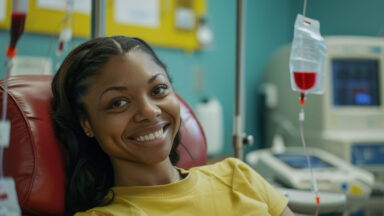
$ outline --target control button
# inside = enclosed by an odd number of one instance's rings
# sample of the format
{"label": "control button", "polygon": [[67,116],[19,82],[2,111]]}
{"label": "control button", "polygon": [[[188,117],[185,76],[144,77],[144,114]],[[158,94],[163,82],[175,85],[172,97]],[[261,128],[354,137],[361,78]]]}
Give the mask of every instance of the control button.
{"label": "control button", "polygon": [[348,185],[346,183],[342,183],[340,188],[342,192],[343,191],[346,191],[348,189]]}

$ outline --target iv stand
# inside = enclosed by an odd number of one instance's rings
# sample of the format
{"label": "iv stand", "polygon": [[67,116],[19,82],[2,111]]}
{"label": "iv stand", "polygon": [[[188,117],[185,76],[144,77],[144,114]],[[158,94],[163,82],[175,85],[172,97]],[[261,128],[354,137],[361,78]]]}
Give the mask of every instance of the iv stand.
{"label": "iv stand", "polygon": [[244,122],[243,124],[244,108],[244,82],[245,60],[245,5],[244,0],[237,0],[237,12],[236,51],[236,84],[235,107],[234,124],[233,145],[236,158],[243,160],[243,150],[244,144],[253,144],[253,138],[251,135],[247,137],[243,131]]}
{"label": "iv stand", "polygon": [[91,38],[93,39],[99,37],[104,37],[105,35],[105,0],[92,0],[91,6],[92,4],[91,13]]}

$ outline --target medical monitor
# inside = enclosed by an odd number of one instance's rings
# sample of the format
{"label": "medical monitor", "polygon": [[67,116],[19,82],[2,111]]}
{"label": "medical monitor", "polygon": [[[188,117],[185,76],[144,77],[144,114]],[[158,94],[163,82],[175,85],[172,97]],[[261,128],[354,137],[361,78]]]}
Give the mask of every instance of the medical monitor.
{"label": "medical monitor", "polygon": [[327,51],[327,62],[326,73],[328,76],[326,83],[327,87],[323,99],[319,101],[324,105],[323,114],[324,124],[323,129],[322,142],[318,142],[317,146],[332,152],[340,156],[355,165],[366,168],[372,171],[379,170],[384,171],[384,69],[384,38],[362,37],[326,37]]}
{"label": "medical monitor", "polygon": [[338,133],[341,131],[347,132],[348,134],[355,135],[354,131],[358,133],[384,129],[383,118],[384,120],[384,78],[383,74],[384,52],[384,39],[370,37],[327,37],[325,41],[327,46],[326,79],[326,87],[324,96],[320,103],[324,109],[323,114],[325,122],[323,129],[330,133]]}
{"label": "medical monitor", "polygon": [[332,71],[331,74],[333,82],[333,106],[362,106],[373,107],[381,105],[380,94],[379,63],[380,63],[378,59],[357,59],[353,58],[347,59],[340,59],[336,58],[332,59],[331,66]]}

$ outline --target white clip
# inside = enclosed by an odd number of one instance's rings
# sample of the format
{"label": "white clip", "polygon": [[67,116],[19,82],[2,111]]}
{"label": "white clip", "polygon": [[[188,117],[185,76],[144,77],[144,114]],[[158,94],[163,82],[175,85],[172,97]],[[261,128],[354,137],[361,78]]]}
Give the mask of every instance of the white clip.
{"label": "white clip", "polygon": [[6,178],[0,178],[0,216],[19,216],[21,215],[21,211],[18,202],[14,179],[8,177]]}
{"label": "white clip", "polygon": [[299,119],[300,121],[304,121],[305,119],[305,114],[303,110],[302,109],[299,113]]}
{"label": "white clip", "polygon": [[10,136],[10,125],[11,127],[10,121],[4,120],[6,121],[2,120],[0,122],[0,147],[7,147],[9,146]]}

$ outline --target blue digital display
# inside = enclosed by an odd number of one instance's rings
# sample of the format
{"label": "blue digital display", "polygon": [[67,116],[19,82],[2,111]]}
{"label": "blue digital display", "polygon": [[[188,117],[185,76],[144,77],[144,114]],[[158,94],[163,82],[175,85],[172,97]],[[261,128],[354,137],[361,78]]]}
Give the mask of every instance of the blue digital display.
{"label": "blue digital display", "polygon": [[361,143],[359,144],[355,144],[352,146],[351,153],[351,159],[352,159],[351,163],[357,166],[380,166],[384,165],[384,143],[370,144],[365,144]]}
{"label": "blue digital display", "polygon": [[[304,169],[308,168],[308,165],[307,160],[305,155],[301,154],[290,154],[286,153],[288,154],[274,154],[274,156],[290,166],[290,167],[298,169]],[[333,168],[334,166],[324,161],[317,157],[313,156],[309,156],[312,168],[314,169],[323,168]]]}
{"label": "blue digital display", "polygon": [[333,101],[333,105],[338,106],[380,106],[379,65],[378,60],[340,59],[334,59],[332,63]]}

